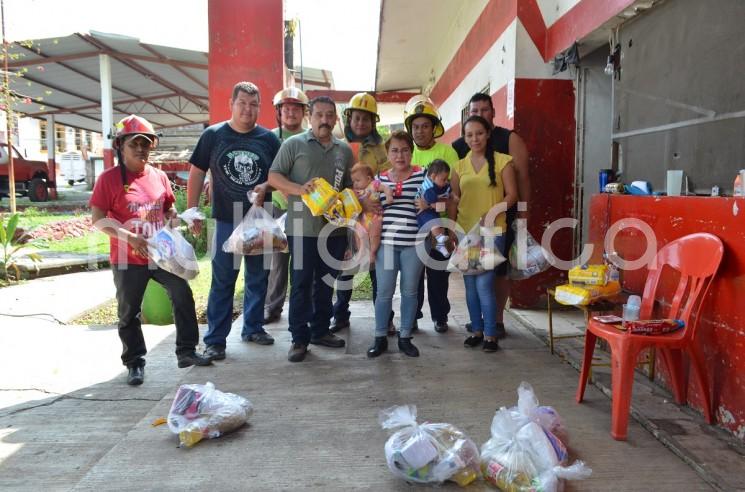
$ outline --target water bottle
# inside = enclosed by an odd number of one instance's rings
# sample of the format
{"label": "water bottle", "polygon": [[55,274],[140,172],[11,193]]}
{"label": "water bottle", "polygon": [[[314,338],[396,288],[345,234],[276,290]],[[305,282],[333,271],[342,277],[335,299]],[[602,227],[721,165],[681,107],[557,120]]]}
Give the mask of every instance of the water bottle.
{"label": "water bottle", "polygon": [[734,181],[734,191],[733,196],[745,196],[745,182],[742,181],[745,179],[745,169],[741,169],[738,173]]}

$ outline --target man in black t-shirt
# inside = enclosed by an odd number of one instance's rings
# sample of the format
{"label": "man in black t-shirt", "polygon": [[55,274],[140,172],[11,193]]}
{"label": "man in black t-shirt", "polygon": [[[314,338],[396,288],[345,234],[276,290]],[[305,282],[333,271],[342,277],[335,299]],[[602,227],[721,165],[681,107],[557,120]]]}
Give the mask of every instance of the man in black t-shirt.
{"label": "man in black t-shirt", "polygon": [[[235,284],[240,267],[239,258],[221,250],[223,245],[250,207],[247,195],[250,191],[256,192],[255,206],[262,206],[267,188],[268,171],[280,145],[279,139],[271,132],[257,124],[260,99],[258,88],[252,82],[239,82],[234,88],[230,102],[231,116],[230,120],[210,126],[202,134],[190,160],[192,165],[187,186],[187,208],[197,206],[207,170],[211,173],[211,189],[212,216],[217,224],[213,242],[212,279],[207,308],[208,331],[204,337],[206,348],[205,355],[213,360],[225,359],[226,338],[231,329]],[[263,266],[264,255],[244,256],[244,292],[242,340],[270,346],[275,340],[263,330],[263,309],[267,286],[268,271]],[[193,233],[199,234],[202,224],[198,220],[193,227]]]}
{"label": "man in black t-shirt", "polygon": [[[506,251],[510,249],[515,237],[512,225],[516,217],[527,218],[527,207],[530,201],[531,190],[528,163],[529,155],[525,143],[522,138],[511,130],[494,125],[489,137],[489,142],[495,151],[511,156],[517,176],[519,203],[525,203],[525,210],[517,212],[517,206],[513,206],[507,212]],[[504,338],[506,334],[503,321],[503,311],[510,293],[510,281],[507,275],[508,262],[504,262],[495,269],[497,277],[496,283],[497,301],[497,338]],[[469,101],[469,116],[480,116],[490,123],[494,120],[495,113],[491,97],[483,93],[475,93]],[[451,144],[461,160],[471,151],[462,136]],[[466,326],[470,332],[470,322]]]}

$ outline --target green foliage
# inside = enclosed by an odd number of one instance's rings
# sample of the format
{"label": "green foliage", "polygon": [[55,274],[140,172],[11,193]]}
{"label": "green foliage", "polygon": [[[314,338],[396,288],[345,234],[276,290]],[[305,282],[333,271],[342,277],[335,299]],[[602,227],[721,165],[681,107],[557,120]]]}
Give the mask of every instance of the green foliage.
{"label": "green foliage", "polygon": [[[198,258],[203,257],[207,252],[208,244],[207,227],[203,227],[199,236],[194,236],[185,226],[181,231],[185,238],[193,247]],[[174,205],[179,213],[185,211],[187,207],[187,199],[186,190],[182,189],[178,189],[174,191],[176,200]],[[199,209],[207,218],[211,217],[211,206],[205,204],[203,194],[200,198]]]}
{"label": "green foliage", "polygon": [[26,207],[23,211],[23,216],[26,217],[38,217],[46,213],[42,212],[39,208],[31,206],[32,207]]}
{"label": "green foliage", "polygon": [[379,125],[376,127],[379,134],[384,142],[389,138],[391,133],[390,128],[388,125]]}
{"label": "green foliage", "polygon": [[[4,277],[5,281],[10,281],[11,277],[11,270],[16,281],[21,279],[21,275],[20,270],[17,264],[18,259],[22,250],[32,244],[28,243],[19,243],[15,237],[15,233],[20,216],[17,213],[10,216],[6,226],[5,217],[0,215],[0,246],[2,249],[0,252],[0,274]],[[41,257],[35,253],[30,253],[25,256],[35,263],[41,262]]]}

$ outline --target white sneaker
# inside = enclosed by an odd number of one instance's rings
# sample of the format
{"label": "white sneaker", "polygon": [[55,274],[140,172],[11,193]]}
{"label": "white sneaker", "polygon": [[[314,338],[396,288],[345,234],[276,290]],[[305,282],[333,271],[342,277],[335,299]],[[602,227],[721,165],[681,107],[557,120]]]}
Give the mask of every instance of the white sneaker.
{"label": "white sneaker", "polygon": [[447,247],[447,243],[449,239],[447,235],[443,234],[436,237],[436,243],[435,250],[438,251],[444,258],[449,258],[450,254],[451,254]]}
{"label": "white sneaker", "polygon": [[440,253],[443,257],[448,258],[449,258],[450,254],[450,252],[445,245],[446,244],[438,244],[435,246],[435,250]]}

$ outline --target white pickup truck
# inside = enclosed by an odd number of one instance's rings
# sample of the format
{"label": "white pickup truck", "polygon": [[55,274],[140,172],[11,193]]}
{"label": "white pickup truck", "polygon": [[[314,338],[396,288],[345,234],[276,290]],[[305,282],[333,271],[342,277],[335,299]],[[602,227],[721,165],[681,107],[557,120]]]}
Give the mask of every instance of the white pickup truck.
{"label": "white pickup truck", "polygon": [[70,151],[61,154],[59,158],[58,179],[61,182],[67,182],[71,187],[74,183],[85,181],[86,175],[86,161],[84,160],[80,151]]}

